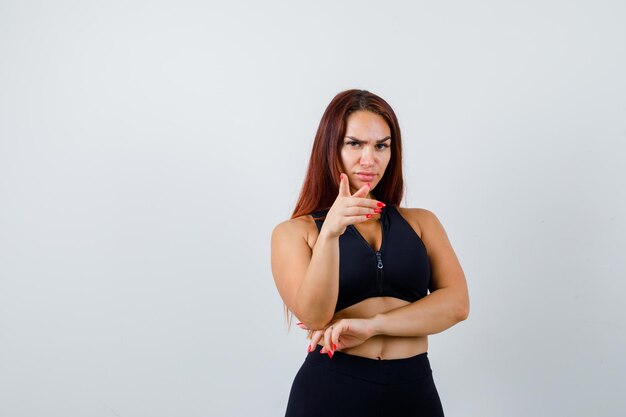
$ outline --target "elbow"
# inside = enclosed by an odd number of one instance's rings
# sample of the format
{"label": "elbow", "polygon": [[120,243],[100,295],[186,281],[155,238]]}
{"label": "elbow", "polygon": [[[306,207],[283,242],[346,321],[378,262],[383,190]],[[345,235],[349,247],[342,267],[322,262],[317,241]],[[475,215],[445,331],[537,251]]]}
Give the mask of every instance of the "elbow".
{"label": "elbow", "polygon": [[332,319],[332,317],[328,318],[328,319],[324,317],[309,317],[311,318],[307,318],[301,319],[302,323],[310,330],[317,330],[324,329],[327,325]]}
{"label": "elbow", "polygon": [[302,308],[298,305],[296,305],[297,313],[296,315],[303,324],[310,330],[317,330],[322,329],[334,318],[334,309],[329,311],[328,306],[311,305],[310,303],[305,305],[306,308]]}
{"label": "elbow", "polygon": [[467,319],[469,315],[469,308],[462,308],[458,313],[457,318],[459,322],[463,321]]}
{"label": "elbow", "polygon": [[310,330],[319,330],[325,328],[332,319],[334,314],[327,315],[329,314],[303,314],[302,317],[299,317],[302,323]]}
{"label": "elbow", "polygon": [[463,302],[457,303],[455,314],[456,315],[456,319],[460,322],[465,320],[468,318],[470,309],[469,305],[469,301],[465,301]]}
{"label": "elbow", "polygon": [[466,288],[465,290],[457,294],[456,300],[454,308],[456,319],[460,322],[466,320],[469,316],[470,308],[470,304],[469,295]]}

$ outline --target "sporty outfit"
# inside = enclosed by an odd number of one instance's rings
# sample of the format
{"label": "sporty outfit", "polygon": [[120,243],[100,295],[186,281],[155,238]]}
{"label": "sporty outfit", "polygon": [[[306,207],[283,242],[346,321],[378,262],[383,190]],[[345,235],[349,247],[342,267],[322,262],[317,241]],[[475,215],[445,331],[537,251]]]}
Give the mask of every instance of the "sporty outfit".
{"label": "sporty outfit", "polygon": [[[353,416],[364,417],[439,417],[444,415],[440,400],[433,379],[427,352],[409,358],[384,360],[372,359],[335,351],[332,358],[319,353],[320,345],[307,355],[293,382],[285,417],[349,417]],[[417,301],[428,294],[431,273],[429,260],[425,245],[413,229],[393,206],[382,207],[380,218],[382,230],[381,248],[374,250],[353,225],[349,225],[339,239],[340,260],[339,264],[339,290],[335,313],[370,297],[390,296],[411,302]],[[311,213],[320,231],[328,209]]]}

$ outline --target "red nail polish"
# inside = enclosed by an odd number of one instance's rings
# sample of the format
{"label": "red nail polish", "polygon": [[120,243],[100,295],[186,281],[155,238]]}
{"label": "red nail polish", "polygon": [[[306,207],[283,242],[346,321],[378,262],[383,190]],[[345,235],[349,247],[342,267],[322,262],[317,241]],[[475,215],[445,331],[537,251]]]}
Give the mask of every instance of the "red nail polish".
{"label": "red nail polish", "polygon": [[309,352],[313,351],[312,350],[311,345],[308,345],[307,350]]}
{"label": "red nail polish", "polygon": [[372,216],[372,214],[368,214],[367,213],[366,218],[371,218]]}
{"label": "red nail polish", "polygon": [[336,350],[337,349],[336,344],[333,344],[333,350]]}
{"label": "red nail polish", "polygon": [[332,358],[333,357],[333,353],[330,351],[327,352],[329,357]]}
{"label": "red nail polish", "polygon": [[381,202],[378,202],[377,205],[379,207],[385,207],[385,204]]}
{"label": "red nail polish", "polygon": [[376,213],[380,213],[383,211],[380,209],[374,209],[374,212]]}

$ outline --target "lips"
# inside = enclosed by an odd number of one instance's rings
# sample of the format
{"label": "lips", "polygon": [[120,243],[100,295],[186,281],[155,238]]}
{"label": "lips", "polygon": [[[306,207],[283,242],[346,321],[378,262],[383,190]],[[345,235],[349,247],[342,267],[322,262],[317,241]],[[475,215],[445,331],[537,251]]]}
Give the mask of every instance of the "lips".
{"label": "lips", "polygon": [[370,181],[374,179],[376,175],[377,174],[372,173],[368,173],[362,172],[360,173],[356,173],[357,178],[358,178],[364,181]]}

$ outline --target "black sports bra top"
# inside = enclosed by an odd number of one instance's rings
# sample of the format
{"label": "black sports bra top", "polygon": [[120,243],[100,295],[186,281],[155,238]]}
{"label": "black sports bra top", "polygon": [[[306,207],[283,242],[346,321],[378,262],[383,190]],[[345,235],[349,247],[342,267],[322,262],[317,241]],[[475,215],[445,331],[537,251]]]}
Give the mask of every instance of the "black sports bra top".
{"label": "black sports bra top", "polygon": [[[380,220],[382,227],[382,240],[380,250],[376,252],[353,225],[349,225],[339,239],[340,258],[339,275],[339,289],[335,312],[342,310],[363,300],[374,297],[389,296],[412,302],[416,301],[427,295],[431,276],[430,262],[424,243],[394,206],[387,206],[382,209]],[[329,209],[311,213],[314,218],[325,217]],[[315,220],[319,232],[323,224],[324,219]]]}

